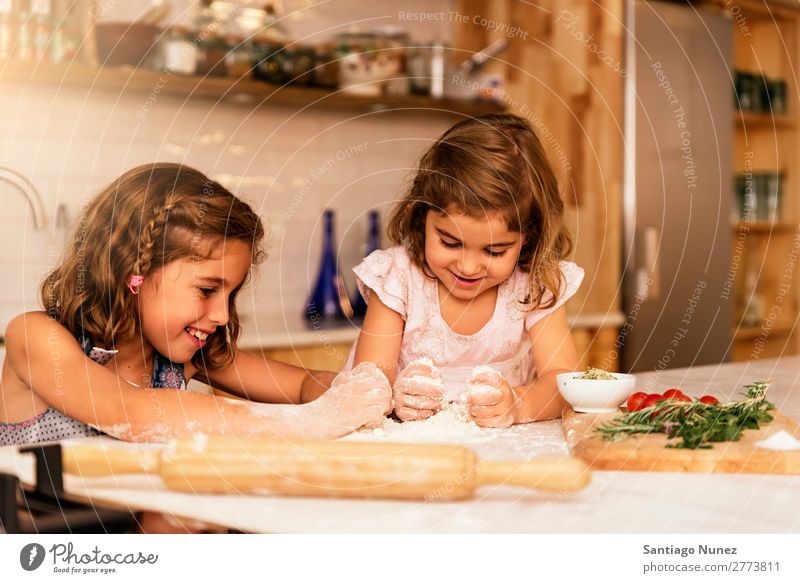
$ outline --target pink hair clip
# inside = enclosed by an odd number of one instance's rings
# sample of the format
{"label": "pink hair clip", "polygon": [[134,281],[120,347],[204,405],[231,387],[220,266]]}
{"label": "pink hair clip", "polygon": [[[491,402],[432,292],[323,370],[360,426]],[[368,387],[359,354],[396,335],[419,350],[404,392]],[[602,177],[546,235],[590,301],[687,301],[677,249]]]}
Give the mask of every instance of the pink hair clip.
{"label": "pink hair clip", "polygon": [[127,286],[134,295],[138,295],[138,287],[143,283],[144,277],[140,275],[131,275]]}

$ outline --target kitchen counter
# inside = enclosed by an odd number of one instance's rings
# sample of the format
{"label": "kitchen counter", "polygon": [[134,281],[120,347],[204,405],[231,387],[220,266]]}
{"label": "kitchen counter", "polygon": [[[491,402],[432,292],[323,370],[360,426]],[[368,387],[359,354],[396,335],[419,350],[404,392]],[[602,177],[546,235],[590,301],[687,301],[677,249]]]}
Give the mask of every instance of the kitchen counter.
{"label": "kitchen counter", "polygon": [[[273,348],[323,346],[327,344],[342,344],[355,342],[360,332],[360,327],[354,323],[347,323],[342,326],[328,329],[311,329],[302,317],[286,317],[266,320],[246,314],[240,315],[242,329],[239,341],[239,347],[244,350],[268,349]],[[596,328],[617,328],[623,325],[625,321],[624,315],[620,312],[574,314],[568,316],[568,323],[573,329]],[[1,335],[0,337],[0,351],[3,347]],[[3,360],[3,353],[0,352],[0,364]],[[0,325],[0,330],[5,330],[5,325]]]}
{"label": "kitchen counter", "polygon": [[[246,315],[242,322],[242,332],[239,342],[239,347],[244,350],[251,350],[275,348],[319,346],[352,343],[357,339],[360,329],[355,323],[347,323],[340,327],[325,329],[314,329],[309,327],[302,317],[286,317],[282,319],[266,321]],[[568,316],[568,322],[572,329],[597,328],[618,328],[624,324],[625,318],[621,312],[574,314]]]}
{"label": "kitchen counter", "polygon": [[354,323],[349,322],[334,328],[323,328],[315,329],[310,327],[302,317],[286,317],[266,322],[246,317],[242,323],[242,331],[238,345],[240,349],[245,350],[270,349],[274,348],[323,346],[327,344],[342,344],[355,342],[361,329]]}
{"label": "kitchen counter", "polygon": [[[340,500],[280,497],[178,494],[165,490],[158,479],[144,476],[83,479],[67,475],[64,486],[72,496],[100,504],[113,504],[166,512],[210,523],[253,532],[428,532],[652,533],[800,533],[800,514],[793,510],[800,507],[800,476],[616,472],[595,471],[590,485],[581,492],[570,494],[551,494],[502,486],[481,488],[474,499],[457,503]],[[772,378],[769,399],[787,415],[800,420],[800,356],[782,359],[668,370],[658,373],[637,374],[638,389],[648,391],[677,386],[694,397],[709,392],[723,399],[737,398],[744,384],[757,379]],[[543,432],[564,439],[554,431],[555,421],[515,427],[504,438],[493,439],[491,451],[476,447],[479,454],[497,459],[520,457],[521,442],[541,440]],[[1,448],[0,470],[19,474],[28,483],[32,478],[32,460],[17,454],[14,448]],[[550,456],[561,445],[552,444],[542,451]]]}

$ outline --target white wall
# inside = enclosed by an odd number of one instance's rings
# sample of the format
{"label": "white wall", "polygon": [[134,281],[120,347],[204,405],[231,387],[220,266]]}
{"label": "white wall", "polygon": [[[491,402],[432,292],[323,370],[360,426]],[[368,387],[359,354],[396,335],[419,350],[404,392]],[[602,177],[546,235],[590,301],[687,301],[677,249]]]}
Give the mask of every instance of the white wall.
{"label": "white wall", "polygon": [[[267,221],[273,238],[269,261],[262,267],[251,292],[242,295],[242,309],[262,332],[283,324],[283,314],[298,319],[318,265],[321,242],[319,218],[324,207],[336,209],[340,263],[353,290],[349,270],[359,259],[366,232],[366,212],[377,207],[383,216],[399,194],[414,162],[426,145],[454,121],[450,118],[352,111],[316,111],[299,113],[289,108],[264,108],[254,111],[248,106],[194,99],[189,101],[162,97],[147,111],[144,94],[121,98],[99,93],[86,97],[63,89],[34,89],[4,85],[0,97],[0,165],[15,169],[31,179],[44,198],[48,224],[47,233],[36,233],[22,197],[0,181],[0,335],[11,317],[24,310],[37,308],[36,291],[41,278],[57,261],[66,233],[53,227],[57,207],[64,205],[72,222],[76,221],[87,198],[121,173],[138,164],[155,161],[175,161],[192,165],[217,179],[253,204]],[[416,40],[449,39],[452,23],[441,20],[418,23],[400,22],[399,11],[448,12],[452,0],[388,2],[286,0],[282,5],[291,36],[316,40],[352,27],[358,20],[361,31],[392,23],[407,26]],[[149,2],[100,2],[106,9],[105,20],[132,20],[149,6]],[[169,19],[188,19],[191,0],[171,0],[174,9]]]}
{"label": "white wall", "polygon": [[425,146],[451,123],[453,118],[431,117],[420,119],[408,114],[315,111],[300,114],[289,108],[252,110],[246,107],[200,100],[185,101],[161,98],[141,120],[144,95],[121,99],[99,94],[87,99],[74,93],[12,88],[0,94],[0,165],[9,166],[29,177],[44,198],[49,232],[36,233],[23,198],[7,185],[0,184],[0,321],[2,328],[11,316],[25,309],[36,309],[36,284],[56,260],[65,233],[54,230],[56,208],[63,203],[72,222],[76,221],[87,198],[121,173],[138,164],[155,161],[183,162],[206,172],[256,206],[260,214],[269,221],[273,238],[269,261],[263,266],[252,293],[243,296],[243,311],[257,315],[261,330],[280,313],[299,314],[317,267],[321,243],[319,218],[325,207],[336,209],[340,264],[347,271],[357,262],[366,234],[366,212],[377,207],[383,216],[399,195],[415,161]]}

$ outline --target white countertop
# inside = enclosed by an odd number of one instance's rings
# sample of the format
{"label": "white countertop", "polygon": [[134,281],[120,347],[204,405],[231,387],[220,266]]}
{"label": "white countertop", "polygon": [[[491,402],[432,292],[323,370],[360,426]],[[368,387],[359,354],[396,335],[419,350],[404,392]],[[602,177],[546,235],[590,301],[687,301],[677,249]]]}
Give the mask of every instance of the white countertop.
{"label": "white countertop", "polygon": [[[800,476],[618,472],[595,471],[590,486],[575,494],[549,494],[502,486],[481,488],[473,500],[456,503],[337,500],[281,497],[177,494],[164,489],[158,478],[117,476],[113,478],[82,479],[67,475],[64,487],[73,495],[99,504],[112,503],[166,512],[211,523],[254,532],[522,532],[555,533],[800,533]],[[762,378],[772,378],[769,398],[787,415],[800,420],[800,356],[781,359],[683,369],[637,375],[639,389],[650,390],[678,386],[694,397],[709,391],[725,399],[737,397],[743,384]],[[552,439],[554,428],[553,422],[514,427],[506,436],[490,440],[493,447],[475,446],[479,454],[489,458],[520,457],[521,442]],[[32,461],[15,453],[15,448],[1,448],[0,470],[19,474],[26,482],[32,480]],[[549,450],[562,445],[550,443]]]}
{"label": "white countertop", "polygon": [[[312,329],[301,316],[282,316],[270,318],[245,314],[240,318],[242,329],[238,345],[242,350],[273,349],[281,348],[323,346],[327,344],[349,344],[355,342],[360,332],[359,325],[353,321],[340,327],[327,329]],[[621,312],[601,312],[572,315],[568,315],[568,322],[573,329],[614,327],[621,327],[626,319]],[[5,329],[5,325],[0,324],[0,333]],[[0,362],[4,353],[0,353]],[[3,344],[0,340],[0,351]]]}

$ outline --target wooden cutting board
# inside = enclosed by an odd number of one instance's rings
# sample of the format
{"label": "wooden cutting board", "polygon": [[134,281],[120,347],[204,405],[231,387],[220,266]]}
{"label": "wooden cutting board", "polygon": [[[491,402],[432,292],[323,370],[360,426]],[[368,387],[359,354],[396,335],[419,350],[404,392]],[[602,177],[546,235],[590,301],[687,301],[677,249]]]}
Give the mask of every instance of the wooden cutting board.
{"label": "wooden cutting board", "polygon": [[795,437],[800,439],[800,426],[792,419],[776,411],[772,411],[773,421],[757,430],[744,430],[738,442],[713,443],[711,449],[688,450],[664,447],[670,441],[662,434],[626,436],[618,441],[604,441],[602,435],[593,430],[601,424],[621,414],[595,414],[577,413],[569,407],[563,414],[563,427],[570,452],[585,461],[592,469],[601,470],[737,473],[772,474],[800,474],[800,450],[776,451],[756,447],[756,443],[783,429]]}

